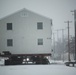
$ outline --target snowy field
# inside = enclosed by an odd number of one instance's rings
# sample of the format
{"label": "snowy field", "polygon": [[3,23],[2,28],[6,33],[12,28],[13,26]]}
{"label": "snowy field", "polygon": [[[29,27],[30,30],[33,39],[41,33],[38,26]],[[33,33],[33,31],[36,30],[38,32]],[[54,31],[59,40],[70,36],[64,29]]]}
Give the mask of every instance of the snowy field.
{"label": "snowy field", "polygon": [[62,64],[58,65],[60,64],[51,64],[49,65],[24,65],[10,66],[0,66],[0,75],[76,75],[76,67],[68,67]]}

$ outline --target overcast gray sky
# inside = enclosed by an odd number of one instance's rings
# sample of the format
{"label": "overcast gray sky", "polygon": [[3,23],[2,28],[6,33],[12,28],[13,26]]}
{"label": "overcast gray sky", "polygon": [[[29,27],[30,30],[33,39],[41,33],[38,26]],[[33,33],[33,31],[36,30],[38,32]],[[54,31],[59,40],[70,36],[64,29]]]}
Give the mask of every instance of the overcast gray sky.
{"label": "overcast gray sky", "polygon": [[[45,16],[51,18],[53,21],[53,30],[62,29],[63,27],[63,29],[67,27],[67,26],[68,25],[63,22],[69,20],[73,21],[70,25],[70,35],[74,35],[74,18],[73,20],[74,17],[70,11],[76,9],[76,0],[0,0],[0,19],[8,15],[17,11],[21,9],[26,8],[30,10]],[[67,31],[67,29],[65,32],[66,35]]]}

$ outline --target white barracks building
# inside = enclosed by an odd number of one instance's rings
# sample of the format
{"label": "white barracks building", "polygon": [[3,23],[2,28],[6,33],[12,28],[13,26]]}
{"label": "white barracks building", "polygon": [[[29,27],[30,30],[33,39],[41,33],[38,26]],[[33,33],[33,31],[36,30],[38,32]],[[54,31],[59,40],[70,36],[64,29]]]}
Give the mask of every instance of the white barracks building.
{"label": "white barracks building", "polygon": [[5,51],[9,51],[13,54],[51,54],[51,44],[52,28],[52,19],[48,18],[38,14],[26,9],[22,9],[22,10],[16,12],[8,16],[1,19],[0,22],[0,52]]}

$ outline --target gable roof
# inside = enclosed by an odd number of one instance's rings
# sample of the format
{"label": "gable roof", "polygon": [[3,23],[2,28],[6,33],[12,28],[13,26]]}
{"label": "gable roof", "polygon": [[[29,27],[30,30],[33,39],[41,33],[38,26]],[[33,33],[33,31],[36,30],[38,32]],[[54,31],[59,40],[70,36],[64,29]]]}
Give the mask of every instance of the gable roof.
{"label": "gable roof", "polygon": [[17,11],[13,13],[2,18],[0,20],[4,19],[10,16],[22,11],[26,10],[35,14],[43,17],[48,19],[53,20],[51,19],[50,18],[39,14],[32,11],[25,8],[22,9]]}

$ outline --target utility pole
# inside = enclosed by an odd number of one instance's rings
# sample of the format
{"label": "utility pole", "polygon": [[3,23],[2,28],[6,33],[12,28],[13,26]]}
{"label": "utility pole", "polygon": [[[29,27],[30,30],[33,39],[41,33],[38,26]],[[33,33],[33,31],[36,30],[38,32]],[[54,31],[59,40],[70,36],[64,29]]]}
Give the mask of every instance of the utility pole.
{"label": "utility pole", "polygon": [[[60,29],[56,30],[57,32],[57,49],[58,49],[60,45],[59,44],[59,33]],[[61,53],[59,52],[58,54],[60,58],[61,61]]]}
{"label": "utility pole", "polygon": [[59,39],[59,33],[58,35],[59,30],[55,30],[57,31],[57,42]]}
{"label": "utility pole", "polygon": [[55,62],[55,33],[53,33],[53,46],[54,44],[53,53],[53,58]]}
{"label": "utility pole", "polygon": [[62,36],[63,48],[63,62],[64,60],[64,30],[66,29],[60,29],[56,30],[57,32],[57,40],[59,38],[58,33],[60,31],[62,31]]}
{"label": "utility pole", "polygon": [[74,10],[74,14],[75,26],[75,62],[76,60],[76,10]]}
{"label": "utility pole", "polygon": [[64,22],[68,24],[68,61],[71,61],[70,56],[70,44],[69,35],[69,23],[73,22],[71,21],[65,21],[67,22]]}
{"label": "utility pole", "polygon": [[76,10],[70,12],[74,12],[74,21],[75,33],[75,63],[76,61]]}
{"label": "utility pole", "polygon": [[[61,31],[61,29],[56,30],[57,32],[57,41],[59,41],[59,31]],[[60,42],[57,42],[58,46],[57,44],[58,48],[60,45],[58,43]],[[61,53],[59,53],[60,57],[61,60]]]}
{"label": "utility pole", "polygon": [[63,48],[63,63],[64,61],[64,29],[62,29],[62,36]]}

